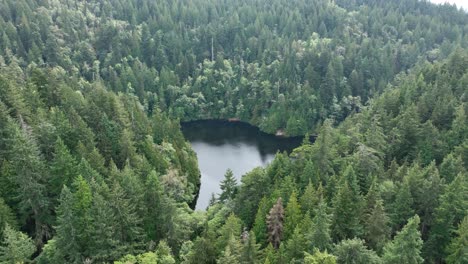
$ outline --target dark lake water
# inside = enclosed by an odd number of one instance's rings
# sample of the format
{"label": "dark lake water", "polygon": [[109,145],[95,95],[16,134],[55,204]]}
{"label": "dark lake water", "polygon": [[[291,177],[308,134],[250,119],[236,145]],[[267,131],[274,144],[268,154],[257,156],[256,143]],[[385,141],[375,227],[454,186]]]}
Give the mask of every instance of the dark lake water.
{"label": "dark lake water", "polygon": [[219,184],[224,178],[224,174],[229,167],[232,170],[239,183],[242,176],[256,167],[265,165],[272,161],[277,151],[285,151],[290,152],[301,144],[302,137],[288,138],[283,138],[261,132],[258,128],[245,123],[211,120],[203,121],[186,122],[182,123],[182,131],[185,137],[191,144],[197,155],[199,167],[201,172],[201,184],[199,196],[196,209],[205,209],[208,205],[212,193],[219,194],[220,192]]}

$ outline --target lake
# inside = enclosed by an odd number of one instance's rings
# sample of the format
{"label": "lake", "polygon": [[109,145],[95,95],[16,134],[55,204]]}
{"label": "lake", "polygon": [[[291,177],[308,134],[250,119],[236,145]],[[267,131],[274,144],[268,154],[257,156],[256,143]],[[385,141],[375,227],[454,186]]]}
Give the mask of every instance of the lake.
{"label": "lake", "polygon": [[219,194],[220,192],[219,184],[223,180],[226,170],[230,168],[240,184],[240,178],[246,173],[259,166],[264,166],[273,160],[277,151],[285,151],[290,152],[301,144],[302,137],[287,138],[279,137],[261,132],[258,128],[242,122],[232,122],[217,120],[207,120],[205,121],[182,122],[182,131],[185,137],[191,144],[197,155],[199,168],[201,173],[201,184],[196,209],[203,210],[208,206],[212,193]]}

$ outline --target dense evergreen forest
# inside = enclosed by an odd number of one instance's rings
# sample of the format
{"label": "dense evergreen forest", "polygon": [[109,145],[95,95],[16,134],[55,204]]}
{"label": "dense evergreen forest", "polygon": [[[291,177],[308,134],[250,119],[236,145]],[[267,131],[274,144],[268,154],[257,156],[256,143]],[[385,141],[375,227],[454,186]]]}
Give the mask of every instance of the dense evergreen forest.
{"label": "dense evergreen forest", "polygon": [[[266,263],[273,264],[366,263],[405,264],[432,263],[468,263],[468,14],[450,5],[438,6],[419,0],[101,0],[0,0],[0,263],[117,263],[121,264],[176,263]],[[180,131],[180,121],[237,118],[270,133],[282,131],[287,135],[306,135],[303,144],[291,153],[278,153],[270,165],[248,172],[239,183],[228,170],[218,193],[205,211],[193,211],[201,180],[196,155]],[[312,145],[307,139],[310,133],[318,136]]]}

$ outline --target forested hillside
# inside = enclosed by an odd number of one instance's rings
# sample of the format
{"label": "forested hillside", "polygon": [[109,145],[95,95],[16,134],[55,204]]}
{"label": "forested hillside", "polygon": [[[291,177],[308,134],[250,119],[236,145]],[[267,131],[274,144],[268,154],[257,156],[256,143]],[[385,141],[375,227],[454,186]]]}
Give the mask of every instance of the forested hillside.
{"label": "forested hillside", "polygon": [[295,0],[241,0],[227,1],[209,0],[177,1],[121,0],[49,1],[3,0],[0,4],[1,16],[0,23],[1,53],[9,64],[14,54],[22,68],[32,63],[42,67],[61,67],[69,74],[91,81],[99,80],[115,92],[133,93],[150,109],[156,106],[171,116],[185,120],[221,118],[239,118],[271,133],[281,129],[290,135],[302,135],[308,132],[317,132],[317,125],[327,118],[341,120],[384,89],[397,73],[408,70],[419,61],[443,59],[458,46],[467,47],[467,14],[451,6],[438,7],[418,0],[361,1]]}
{"label": "forested hillside", "polygon": [[[383,263],[387,264],[468,263],[468,14],[449,5],[437,6],[418,0],[268,0],[163,0],[159,1],[143,0],[0,0],[0,263],[140,263],[255,263]],[[221,119],[238,118],[269,132],[283,131],[288,135],[306,135],[303,145],[289,154],[280,152],[269,166],[248,172],[238,184],[229,171],[206,212],[193,210],[201,181],[196,156],[180,131],[180,120]],[[313,145],[307,139],[309,133],[318,135]]]}

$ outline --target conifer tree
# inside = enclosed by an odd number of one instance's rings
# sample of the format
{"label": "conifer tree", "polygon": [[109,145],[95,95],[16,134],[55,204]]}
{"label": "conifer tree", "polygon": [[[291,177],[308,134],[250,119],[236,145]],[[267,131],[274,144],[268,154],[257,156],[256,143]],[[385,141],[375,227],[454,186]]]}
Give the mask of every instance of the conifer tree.
{"label": "conifer tree", "polygon": [[289,239],[298,225],[299,225],[302,218],[301,209],[299,204],[297,200],[297,196],[295,191],[292,192],[285,210],[284,225],[284,236],[283,234],[284,240],[285,240]]}
{"label": "conifer tree", "polygon": [[356,238],[353,239],[343,240],[338,244],[336,245],[333,253],[337,258],[337,263],[342,264],[360,263],[379,264],[381,263],[381,259],[379,257],[374,251],[370,250],[364,245],[364,241]]}
{"label": "conifer tree", "polygon": [[306,252],[305,254],[304,263],[305,264],[336,264],[336,257],[328,253],[326,252],[328,251],[322,252],[321,253],[318,249],[314,250],[314,254],[312,255]]}
{"label": "conifer tree", "polygon": [[219,201],[221,202],[225,202],[233,199],[235,195],[237,186],[237,182],[235,178],[231,169],[228,169],[225,174],[224,179],[220,184],[221,193],[219,196]]}
{"label": "conifer tree", "polygon": [[10,226],[10,228],[14,228],[17,226],[17,222],[16,217],[15,217],[13,212],[10,207],[6,204],[4,200],[0,196],[0,229],[1,227],[0,231],[0,241],[3,237],[3,226],[4,228],[6,224]]}
{"label": "conifer tree", "polygon": [[439,261],[445,258],[446,255],[444,250],[450,242],[453,232],[457,227],[456,225],[462,221],[468,210],[468,185],[467,178],[465,174],[460,173],[445,189],[444,193],[439,198],[439,205],[436,209],[434,215],[435,220],[427,241],[424,245],[424,249],[425,255],[430,257],[435,261]]}
{"label": "conifer tree", "polygon": [[259,263],[259,250],[260,246],[256,241],[255,233],[252,231],[250,231],[247,238],[243,243],[242,258],[241,256],[242,263],[250,263],[254,264]]}
{"label": "conifer tree", "polygon": [[4,236],[3,240],[0,244],[0,263],[25,263],[29,262],[32,255],[36,249],[33,241],[25,234],[20,232],[13,229],[7,224],[6,224],[3,231]]}
{"label": "conifer tree", "polygon": [[366,220],[364,224],[365,228],[365,237],[367,242],[370,247],[378,252],[380,252],[387,241],[389,237],[391,231],[388,225],[389,219],[386,214],[384,209],[383,202],[380,198],[374,206],[373,210],[366,216]]}
{"label": "conifer tree", "polygon": [[315,189],[313,184],[310,181],[309,183],[306,187],[303,194],[300,199],[300,205],[303,212],[309,212],[313,217],[314,211],[319,202],[322,197],[319,197],[319,195]]}
{"label": "conifer tree", "polygon": [[461,222],[456,233],[456,237],[453,238],[450,244],[447,248],[448,255],[446,259],[447,263],[451,264],[468,263],[468,216],[465,216]]}
{"label": "conifer tree", "polygon": [[332,241],[330,233],[331,217],[327,212],[328,208],[325,201],[321,201],[318,206],[315,212],[315,217],[313,218],[313,222],[311,232],[308,236],[308,238],[313,248],[317,248],[318,250],[323,251],[331,248]]}
{"label": "conifer tree", "polygon": [[340,187],[337,194],[334,198],[333,207],[334,205],[332,226],[333,236],[336,241],[357,236],[361,233],[360,216],[361,205],[361,201],[358,194],[356,194],[355,190],[351,189],[346,180]]}
{"label": "conifer tree", "polygon": [[283,231],[284,211],[281,196],[277,201],[276,203],[271,209],[267,217],[268,231],[268,239],[269,241],[275,249],[278,249],[280,245],[281,241],[283,237]]}
{"label": "conifer tree", "polygon": [[261,245],[266,245],[267,243],[267,226],[266,217],[271,206],[267,198],[264,196],[261,200],[255,217],[255,221],[252,230],[254,232],[257,242]]}
{"label": "conifer tree", "polygon": [[400,232],[397,233],[393,240],[389,242],[385,245],[382,259],[385,264],[417,264],[425,262],[421,256],[421,251],[423,243],[419,229],[420,220],[418,215],[415,216],[409,219],[407,224],[403,228]]}
{"label": "conifer tree", "polygon": [[395,202],[392,204],[390,217],[394,230],[401,228],[404,224],[414,213],[413,205],[414,203],[409,187],[408,183],[403,182],[403,184],[398,190],[396,195]]}
{"label": "conifer tree", "polygon": [[161,229],[158,223],[161,221],[161,216],[162,208],[161,204],[163,201],[163,190],[160,184],[159,179],[157,173],[153,170],[149,174],[145,184],[145,193],[144,202],[146,210],[144,219],[143,220],[144,228],[149,239],[156,241],[161,238]]}
{"label": "conifer tree", "polygon": [[175,264],[176,262],[173,255],[172,254],[171,249],[168,245],[166,241],[162,240],[164,241],[160,241],[156,250],[157,260],[158,258],[158,263],[165,264]]}
{"label": "conifer tree", "polygon": [[218,248],[220,251],[224,249],[227,245],[231,236],[233,236],[236,238],[240,237],[241,233],[242,223],[240,219],[235,215],[234,214],[230,214],[225,223],[218,231],[219,237],[217,240],[217,244]]}
{"label": "conifer tree", "polygon": [[19,186],[18,197],[20,204],[20,214],[23,219],[27,219],[31,216],[34,223],[34,238],[37,244],[41,245],[44,237],[48,232],[48,222],[47,218],[50,202],[46,194],[46,168],[43,167],[45,163],[34,139],[31,134],[29,126],[23,120],[21,129],[16,126],[13,127],[13,147],[12,151],[13,165],[15,173],[14,180],[15,184]]}
{"label": "conifer tree", "polygon": [[235,238],[233,234],[232,233],[225,248],[221,256],[217,261],[217,263],[222,264],[226,263],[227,264],[240,264],[241,262],[241,249],[242,245],[241,245],[239,240]]}
{"label": "conifer tree", "polygon": [[62,140],[59,137],[55,143],[53,157],[50,170],[52,178],[51,181],[51,191],[54,195],[58,197],[62,189],[63,185],[69,186],[73,180],[77,175],[78,168],[76,162],[68,149]]}
{"label": "conifer tree", "polygon": [[79,230],[76,223],[78,216],[75,215],[74,209],[75,207],[74,203],[75,203],[73,195],[68,187],[64,186],[62,190],[61,195],[59,201],[59,205],[57,209],[57,222],[56,233],[57,231],[56,240],[56,245],[58,254],[63,256],[64,261],[71,263],[80,263],[83,259],[82,253],[82,249],[80,246],[80,240],[79,238],[81,229]]}
{"label": "conifer tree", "polygon": [[297,226],[294,231],[290,238],[286,241],[285,249],[287,258],[289,260],[293,263],[299,263],[304,257],[304,252],[306,251],[307,245],[307,240],[304,234],[299,226]]}

